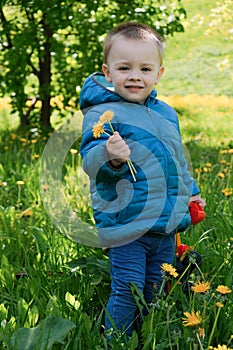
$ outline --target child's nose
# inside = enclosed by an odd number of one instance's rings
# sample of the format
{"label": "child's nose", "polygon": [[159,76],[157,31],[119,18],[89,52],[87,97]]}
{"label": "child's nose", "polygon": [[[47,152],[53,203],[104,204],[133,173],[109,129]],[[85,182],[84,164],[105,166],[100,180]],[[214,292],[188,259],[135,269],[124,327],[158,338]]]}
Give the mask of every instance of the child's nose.
{"label": "child's nose", "polygon": [[129,78],[128,76],[129,80],[137,81],[141,80],[139,72],[135,70],[132,70],[130,73]]}

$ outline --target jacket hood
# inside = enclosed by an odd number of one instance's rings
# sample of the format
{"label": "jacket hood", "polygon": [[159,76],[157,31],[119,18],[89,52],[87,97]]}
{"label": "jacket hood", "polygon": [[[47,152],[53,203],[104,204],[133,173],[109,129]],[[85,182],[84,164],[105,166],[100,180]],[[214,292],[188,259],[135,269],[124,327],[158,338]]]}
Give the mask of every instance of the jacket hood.
{"label": "jacket hood", "polygon": [[[80,96],[80,108],[81,110],[95,105],[104,103],[109,102],[129,102],[124,99],[115,92],[114,93],[114,88],[112,84],[106,81],[105,77],[103,73],[98,73],[98,72],[90,75],[85,81],[82,88]],[[152,91],[146,102],[146,104],[148,107],[150,103],[150,99],[155,99],[157,95],[156,91],[152,89]]]}

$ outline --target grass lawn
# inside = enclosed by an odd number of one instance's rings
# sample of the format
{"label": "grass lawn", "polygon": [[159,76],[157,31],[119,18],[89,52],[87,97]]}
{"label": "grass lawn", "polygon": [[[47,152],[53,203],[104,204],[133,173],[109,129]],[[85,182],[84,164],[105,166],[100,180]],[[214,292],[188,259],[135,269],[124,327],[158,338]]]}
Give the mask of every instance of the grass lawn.
{"label": "grass lawn", "polygon": [[217,7],[218,1],[206,0],[201,1],[183,0],[182,2],[187,12],[187,17],[184,21],[185,33],[175,33],[174,36],[167,39],[164,64],[165,66],[165,73],[158,88],[159,94],[168,95],[185,95],[189,94],[206,95],[225,95],[232,96],[233,74],[232,75],[233,49],[232,40],[225,39],[222,33],[212,29],[207,33],[211,19],[210,12],[211,9]]}

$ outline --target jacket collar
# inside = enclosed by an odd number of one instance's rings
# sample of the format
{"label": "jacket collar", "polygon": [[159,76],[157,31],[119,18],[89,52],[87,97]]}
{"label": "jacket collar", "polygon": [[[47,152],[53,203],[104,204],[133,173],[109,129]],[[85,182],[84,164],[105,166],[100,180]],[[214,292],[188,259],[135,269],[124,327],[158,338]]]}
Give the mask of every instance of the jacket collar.
{"label": "jacket collar", "polygon": [[[107,82],[103,73],[96,72],[90,75],[85,81],[82,88],[80,96],[80,107],[82,110],[89,107],[99,104],[110,102],[129,102],[124,99],[120,96],[114,91],[113,85]],[[148,97],[144,105],[148,107],[153,103],[154,105],[157,95],[156,90],[153,89],[151,93]]]}

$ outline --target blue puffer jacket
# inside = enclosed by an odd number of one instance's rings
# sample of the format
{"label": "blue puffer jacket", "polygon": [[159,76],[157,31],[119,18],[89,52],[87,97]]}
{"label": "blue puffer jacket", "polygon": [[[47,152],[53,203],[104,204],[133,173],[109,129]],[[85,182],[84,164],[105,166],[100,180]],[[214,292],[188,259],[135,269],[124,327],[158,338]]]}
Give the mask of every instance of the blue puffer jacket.
{"label": "blue puffer jacket", "polygon": [[[172,234],[185,230],[190,224],[190,218],[188,207],[190,196],[199,193],[198,186],[189,174],[183,154],[178,120],[176,112],[169,106],[156,98],[156,93],[154,89],[144,105],[127,102],[114,92],[105,79],[104,75],[100,73],[94,73],[86,79],[81,92],[80,105],[84,115],[82,140],[80,150],[83,161],[83,168],[90,178],[90,186],[94,216],[98,230],[99,244],[104,247],[112,247],[124,244],[136,239],[148,231],[152,231],[161,234]],[[104,133],[98,138],[94,138],[92,128],[106,110],[111,110],[115,114],[111,122],[113,127],[129,145],[131,151],[130,158],[137,170],[136,181],[134,181],[127,163],[118,169],[111,167],[106,152],[106,141],[112,132],[108,122],[104,124]]]}

